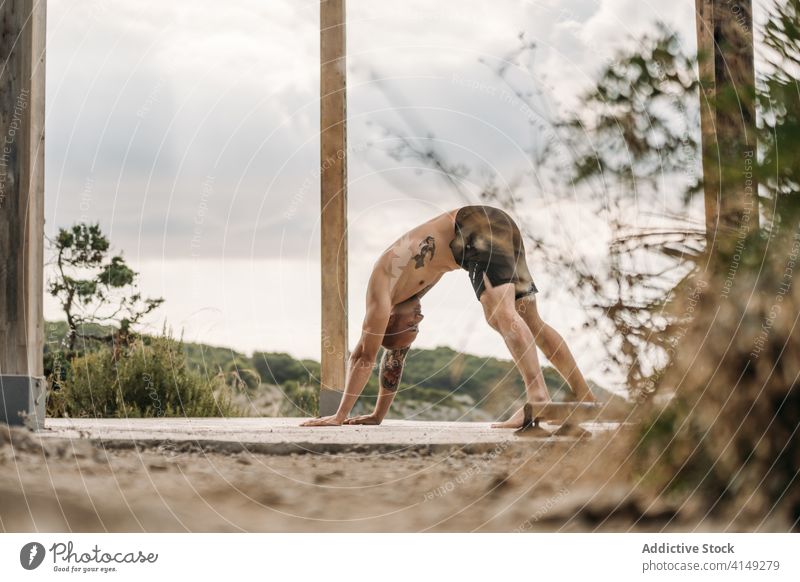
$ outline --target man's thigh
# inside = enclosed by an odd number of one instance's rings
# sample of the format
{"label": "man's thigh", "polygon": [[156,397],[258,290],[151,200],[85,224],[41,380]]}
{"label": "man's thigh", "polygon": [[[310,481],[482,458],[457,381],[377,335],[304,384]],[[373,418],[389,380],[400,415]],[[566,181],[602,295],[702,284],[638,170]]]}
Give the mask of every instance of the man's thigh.
{"label": "man's thigh", "polygon": [[483,290],[479,298],[484,310],[487,319],[501,315],[511,315],[515,310],[515,287],[513,283],[504,283],[493,287],[491,282],[485,273],[483,276]]}

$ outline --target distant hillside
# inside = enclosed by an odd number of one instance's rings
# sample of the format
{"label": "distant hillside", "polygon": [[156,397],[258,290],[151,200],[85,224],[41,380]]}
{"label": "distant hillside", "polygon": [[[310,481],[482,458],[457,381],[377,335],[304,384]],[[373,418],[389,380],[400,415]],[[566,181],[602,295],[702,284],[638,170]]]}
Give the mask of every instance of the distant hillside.
{"label": "distant hillside", "polygon": [[[487,420],[496,418],[524,401],[524,384],[511,360],[481,357],[457,352],[449,347],[439,347],[434,349],[414,349],[409,352],[401,384],[389,417],[446,420]],[[312,394],[319,381],[320,363],[314,360],[299,360],[286,353],[257,352],[250,356],[225,347],[212,346],[201,343],[184,343],[184,351],[190,366],[205,375],[214,377],[219,373],[255,371],[261,379],[261,385],[237,397],[237,402],[246,415],[304,415],[308,413],[308,402],[298,406],[296,395],[304,390]],[[552,399],[556,401],[572,400],[571,393],[559,374],[552,367],[543,367],[543,373]],[[66,322],[46,322],[47,352],[56,350],[67,332]],[[377,372],[373,374],[354,412],[359,413],[370,411],[378,392]],[[597,398],[603,401],[621,398],[594,383],[590,383]],[[95,326],[90,332],[101,335],[111,329]]]}

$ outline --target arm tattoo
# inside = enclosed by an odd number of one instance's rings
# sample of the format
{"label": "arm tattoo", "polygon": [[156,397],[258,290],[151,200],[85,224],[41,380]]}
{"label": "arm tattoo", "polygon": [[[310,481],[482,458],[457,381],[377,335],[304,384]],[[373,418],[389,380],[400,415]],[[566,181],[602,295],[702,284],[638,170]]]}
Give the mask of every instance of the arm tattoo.
{"label": "arm tattoo", "polygon": [[380,377],[380,387],[390,392],[395,392],[398,388],[403,369],[405,357],[409,350],[409,346],[395,350],[385,350],[381,361],[379,379]]}
{"label": "arm tattoo", "polygon": [[411,258],[415,259],[415,268],[418,269],[424,267],[424,260],[428,254],[431,261],[435,253],[435,239],[431,236],[427,236],[419,245],[419,252]]}

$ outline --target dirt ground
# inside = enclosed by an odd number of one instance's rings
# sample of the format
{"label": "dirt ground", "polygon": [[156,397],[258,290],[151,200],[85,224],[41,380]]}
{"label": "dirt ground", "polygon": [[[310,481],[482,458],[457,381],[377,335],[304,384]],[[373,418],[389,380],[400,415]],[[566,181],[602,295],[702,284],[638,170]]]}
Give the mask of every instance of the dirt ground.
{"label": "dirt ground", "polygon": [[661,531],[694,529],[676,518],[674,509],[657,500],[645,499],[628,485],[629,476],[608,468],[623,459],[612,438],[571,442],[530,441],[499,446],[489,453],[470,455],[458,449],[431,454],[421,451],[384,454],[295,455],[275,456],[246,453],[225,454],[167,446],[145,449],[113,449],[85,440],[40,440],[30,433],[1,426],[0,431],[0,528],[4,531],[263,531],[286,532],[309,531],[503,531]]}

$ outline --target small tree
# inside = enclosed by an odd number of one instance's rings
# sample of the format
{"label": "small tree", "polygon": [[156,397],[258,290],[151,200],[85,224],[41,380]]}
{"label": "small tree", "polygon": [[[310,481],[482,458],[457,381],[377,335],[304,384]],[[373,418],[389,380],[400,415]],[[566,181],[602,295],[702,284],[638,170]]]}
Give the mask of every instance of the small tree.
{"label": "small tree", "polygon": [[[56,253],[55,264],[56,275],[48,286],[48,292],[59,301],[64,311],[69,329],[65,342],[68,352],[74,352],[77,339],[95,340],[112,345],[128,345],[132,327],[161,304],[163,299],[143,298],[137,287],[136,279],[139,274],[128,266],[121,255],[112,255],[109,242],[98,224],[78,223],[67,229],[60,229],[55,240],[51,242]],[[87,324],[114,325],[118,328],[109,333],[94,333],[88,329]]]}

